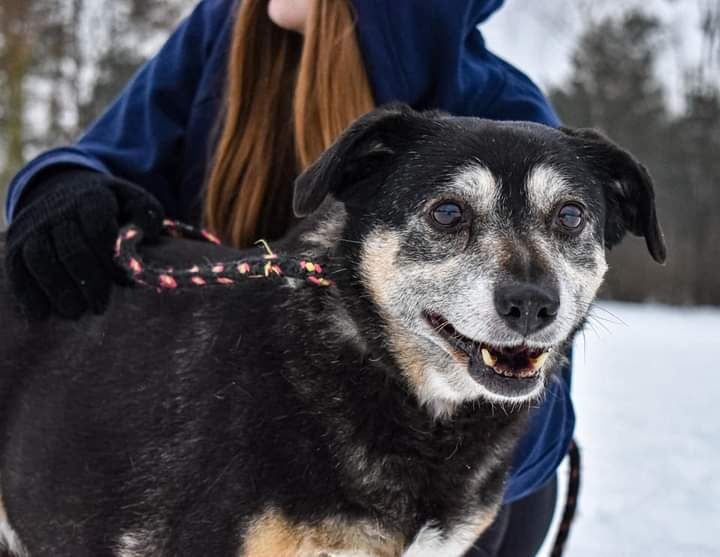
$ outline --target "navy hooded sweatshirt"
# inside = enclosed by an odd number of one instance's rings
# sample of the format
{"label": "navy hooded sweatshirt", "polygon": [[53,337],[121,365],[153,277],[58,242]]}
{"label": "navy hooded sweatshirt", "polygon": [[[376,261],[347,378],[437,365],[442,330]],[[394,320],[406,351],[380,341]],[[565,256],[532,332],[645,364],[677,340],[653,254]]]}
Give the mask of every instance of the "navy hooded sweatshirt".
{"label": "navy hooded sweatshirt", "polygon": [[[146,188],[161,201],[169,217],[197,223],[201,212],[201,188],[211,154],[216,120],[221,103],[236,0],[202,0],[189,17],[182,22],[157,55],[142,67],[118,98],[75,144],[47,151],[26,165],[11,182],[6,205],[6,219],[10,223],[21,193],[41,171],[56,165],[75,165],[124,178]],[[402,100],[417,109],[438,108],[454,114],[505,120],[527,120],[557,126],[557,117],[537,87],[524,74],[489,51],[477,26],[502,4],[502,0],[352,0],[357,14],[357,33],[376,104]],[[515,501],[542,487],[553,474],[566,452],[574,430],[574,415],[569,393],[569,371],[552,380],[543,403],[532,411],[529,430],[519,444],[504,501]]]}

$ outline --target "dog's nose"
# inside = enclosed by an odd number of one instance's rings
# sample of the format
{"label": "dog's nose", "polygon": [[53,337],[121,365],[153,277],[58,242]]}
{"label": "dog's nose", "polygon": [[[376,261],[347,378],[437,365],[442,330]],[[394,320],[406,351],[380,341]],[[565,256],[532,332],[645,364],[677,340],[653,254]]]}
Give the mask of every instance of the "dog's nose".
{"label": "dog's nose", "polygon": [[497,312],[509,327],[525,336],[541,330],[555,320],[559,306],[559,299],[554,293],[540,287],[530,284],[513,284],[499,288],[495,292],[494,301]]}

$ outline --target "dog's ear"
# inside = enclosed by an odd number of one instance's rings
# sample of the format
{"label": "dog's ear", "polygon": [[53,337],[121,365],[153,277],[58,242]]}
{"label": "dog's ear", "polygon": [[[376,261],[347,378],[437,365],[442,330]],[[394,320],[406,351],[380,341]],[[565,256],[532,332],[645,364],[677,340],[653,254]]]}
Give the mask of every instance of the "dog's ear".
{"label": "dog's ear", "polygon": [[317,209],[323,201],[328,193],[345,202],[360,202],[373,194],[390,168],[392,160],[401,141],[407,141],[412,122],[420,120],[423,116],[404,105],[390,105],[365,114],[344,131],[331,147],[326,151],[295,180],[294,188],[293,209],[296,216],[303,217]]}
{"label": "dog's ear", "polygon": [[646,168],[631,155],[600,133],[592,129],[574,129],[562,127],[561,131],[573,138],[576,142],[582,158],[600,173],[603,182],[607,204],[607,212],[605,226],[605,244],[608,249],[617,245],[628,231],[638,236],[644,237],[649,252],[655,261],[663,264],[666,259],[666,248],[657,216],[652,178]]}

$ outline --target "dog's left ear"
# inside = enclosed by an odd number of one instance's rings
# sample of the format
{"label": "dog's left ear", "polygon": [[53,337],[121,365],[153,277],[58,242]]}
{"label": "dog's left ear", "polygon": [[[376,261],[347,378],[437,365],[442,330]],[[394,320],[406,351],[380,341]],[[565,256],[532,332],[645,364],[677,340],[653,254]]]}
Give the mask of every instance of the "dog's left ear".
{"label": "dog's left ear", "polygon": [[372,195],[390,169],[393,158],[401,141],[407,141],[413,123],[422,120],[421,114],[404,105],[390,105],[365,114],[344,131],[336,141],[311,165],[295,180],[294,188],[293,209],[296,216],[303,217],[317,209],[329,192],[344,202],[360,202]]}
{"label": "dog's left ear", "polygon": [[622,239],[627,231],[645,238],[648,251],[656,262],[664,263],[666,259],[666,248],[657,216],[653,183],[647,169],[631,155],[600,133],[592,129],[574,129],[562,127],[561,130],[578,142],[577,146],[583,159],[590,163],[592,167],[598,170],[603,182],[607,204],[607,211],[605,227],[605,246],[610,248],[618,244]]}

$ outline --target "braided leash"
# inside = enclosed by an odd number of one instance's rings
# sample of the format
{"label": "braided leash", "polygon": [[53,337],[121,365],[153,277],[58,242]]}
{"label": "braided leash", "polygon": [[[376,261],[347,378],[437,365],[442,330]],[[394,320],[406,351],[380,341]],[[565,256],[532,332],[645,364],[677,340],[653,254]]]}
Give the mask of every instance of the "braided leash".
{"label": "braided leash", "polygon": [[[115,260],[135,283],[155,288],[159,291],[216,284],[223,285],[232,285],[247,279],[267,278],[271,279],[284,277],[301,279],[317,286],[330,286],[335,283],[327,277],[323,266],[316,262],[275,254],[264,240],[257,242],[267,250],[264,255],[234,260],[196,264],[188,268],[177,268],[161,266],[145,261],[140,257],[137,248],[143,237],[143,231],[135,225],[129,225],[121,229],[115,244]],[[220,240],[210,232],[176,221],[166,219],[163,223],[165,233],[174,237],[182,237],[206,241],[220,245]]]}
{"label": "braided leash", "polygon": [[580,486],[580,476],[581,458],[579,448],[575,440],[573,439],[568,450],[570,468],[568,482],[568,489],[563,513],[552,549],[550,557],[562,557],[569,536],[570,528],[574,519],[577,507],[577,502]]}

